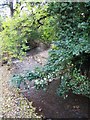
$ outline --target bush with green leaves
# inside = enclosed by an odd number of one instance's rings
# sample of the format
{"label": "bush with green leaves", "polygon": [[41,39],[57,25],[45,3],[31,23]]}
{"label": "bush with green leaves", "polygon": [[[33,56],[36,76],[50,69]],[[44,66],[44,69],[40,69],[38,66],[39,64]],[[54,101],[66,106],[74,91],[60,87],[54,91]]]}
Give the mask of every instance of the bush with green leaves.
{"label": "bush with green leaves", "polygon": [[[3,29],[0,35],[1,36],[0,40],[1,46],[2,44],[1,50],[2,48],[2,54],[6,53],[10,56],[8,57],[12,56],[10,57],[16,57],[18,58],[24,55],[25,55],[25,51],[27,50],[29,46],[26,45],[28,41],[32,41],[31,37],[33,36],[31,35],[36,36],[37,36],[38,33],[37,32],[35,29],[36,28],[32,25],[33,23],[32,24],[32,19],[30,18],[29,20],[29,16],[25,14],[24,15],[20,17],[21,16],[16,15],[18,16],[13,16],[13,18],[9,18],[5,20],[7,21],[4,21],[2,25]],[[35,39],[35,37],[32,38]],[[34,33],[32,32],[35,31]]]}
{"label": "bush with green leaves", "polygon": [[[35,80],[35,84],[37,88],[44,88],[44,90],[49,83],[50,82],[57,78],[60,80],[60,86],[57,91],[58,94],[64,96],[70,92],[74,93],[75,94],[79,94],[84,95],[90,98],[90,88],[89,90],[90,82],[90,75],[89,77],[90,71],[90,26],[90,2],[84,3],[75,3],[69,2],[71,3],[66,3],[52,2],[54,3],[49,3],[49,6],[47,10],[50,15],[54,17],[55,26],[54,33],[56,38],[51,41],[53,41],[51,49],[49,52],[49,57],[47,62],[46,65],[43,66],[43,68],[38,69],[37,68],[33,74],[35,75],[33,79],[31,74],[31,76],[27,75],[29,76],[28,80]],[[38,77],[35,76],[38,74]]]}
{"label": "bush with green leaves", "polygon": [[[15,10],[13,17],[10,18],[6,18],[2,23],[2,29],[0,33],[0,40],[2,55],[1,55],[4,60],[6,59],[15,58],[22,58],[22,56],[26,54],[24,53],[29,49],[36,46],[40,42],[46,43],[46,41],[49,43],[48,41],[51,41],[52,37],[51,40],[49,37],[53,30],[52,31],[52,26],[49,31],[48,28],[50,27],[48,27],[50,23],[48,23],[48,21],[49,17],[47,20],[42,18],[47,16],[47,9],[48,5],[43,5],[43,7],[41,7],[41,3],[30,3],[26,2],[25,5],[26,3],[25,9],[27,10],[20,10],[21,5],[20,7],[19,4],[16,8],[16,12]],[[45,39],[46,36],[48,36],[49,39],[46,38],[46,40]],[[43,28],[42,26],[43,23]],[[45,30],[46,29],[48,30]]]}

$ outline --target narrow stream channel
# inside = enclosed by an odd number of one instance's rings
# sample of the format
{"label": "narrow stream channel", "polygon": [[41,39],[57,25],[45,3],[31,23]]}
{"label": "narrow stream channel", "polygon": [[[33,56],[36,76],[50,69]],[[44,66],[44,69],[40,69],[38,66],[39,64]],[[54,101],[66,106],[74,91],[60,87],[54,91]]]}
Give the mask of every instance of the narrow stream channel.
{"label": "narrow stream channel", "polygon": [[[57,80],[53,81],[48,87],[46,91],[40,90],[36,90],[33,86],[33,82],[29,82],[27,79],[27,85],[31,86],[30,88],[25,91],[25,86],[22,81],[22,83],[20,87],[21,90],[23,95],[30,101],[32,101],[34,106],[38,109],[35,110],[40,114],[41,114],[46,118],[88,118],[89,113],[89,109],[88,106],[90,102],[90,100],[88,98],[72,94],[68,94],[70,95],[65,99],[61,97],[57,96],[56,91],[56,90],[59,85],[59,82],[61,81]],[[38,59],[39,56],[41,60],[41,56],[46,56],[48,52],[49,51],[44,51],[40,53],[38,53],[38,55],[36,51],[31,51],[28,55],[22,62],[16,61],[14,61],[14,63],[12,67],[13,74],[22,73],[23,73],[27,70],[35,70],[33,69],[37,66],[41,66],[42,65],[33,58],[36,54],[37,59]],[[1,70],[1,72],[0,73],[5,72]],[[44,59],[42,60],[43,61],[44,61]]]}

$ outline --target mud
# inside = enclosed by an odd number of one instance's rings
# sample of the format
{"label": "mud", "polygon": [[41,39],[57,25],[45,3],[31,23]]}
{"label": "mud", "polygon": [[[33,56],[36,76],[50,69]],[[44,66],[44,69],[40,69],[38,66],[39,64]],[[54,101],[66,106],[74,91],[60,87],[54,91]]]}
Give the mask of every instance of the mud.
{"label": "mud", "polygon": [[[34,82],[29,82],[27,79],[26,83],[28,83],[25,85],[29,86],[28,89],[24,89],[27,87],[22,83],[20,87],[21,91],[21,92],[28,100],[33,102],[33,105],[37,108],[36,111],[40,114],[41,114],[46,118],[88,118],[89,116],[89,109],[90,99],[87,98],[79,95],[75,95],[70,93],[66,99],[65,99],[62,97],[57,96],[56,91],[60,81],[58,80],[53,81],[48,87],[46,91],[40,90],[36,90],[34,86]],[[27,57],[21,62],[17,60],[18,61],[13,61],[13,64],[11,70],[13,75],[14,74],[21,73],[21,74],[26,72],[27,70],[31,70],[32,72],[36,66],[40,66],[41,67],[44,63],[45,65],[46,60],[48,56],[48,50],[44,51],[42,51],[34,50],[27,54]]]}

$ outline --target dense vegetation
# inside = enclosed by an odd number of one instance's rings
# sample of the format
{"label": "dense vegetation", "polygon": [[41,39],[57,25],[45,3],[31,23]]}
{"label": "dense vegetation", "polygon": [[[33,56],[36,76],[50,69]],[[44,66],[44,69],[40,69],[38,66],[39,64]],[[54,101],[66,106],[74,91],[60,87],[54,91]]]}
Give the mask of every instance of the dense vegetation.
{"label": "dense vegetation", "polygon": [[[2,28],[0,35],[1,35],[0,42],[0,43],[2,46],[1,48],[2,52],[2,56],[3,60],[7,59],[12,60],[9,58],[22,58],[23,54],[24,56],[27,50],[37,46],[41,42],[45,43],[47,46],[47,41],[49,45],[53,39],[54,33],[53,27],[51,27],[49,19],[53,21],[53,20],[52,16],[48,17],[47,8],[49,6],[39,3],[26,3],[26,5],[21,7],[19,4],[17,5],[16,10],[14,13],[13,17],[6,18],[5,21],[1,22],[2,26],[1,28]],[[27,10],[22,10],[25,9]],[[52,34],[53,32],[53,36]]]}
{"label": "dense vegetation", "polygon": [[90,58],[90,2],[85,3],[79,2],[81,3],[64,3],[52,2],[54,3],[49,3],[43,4],[43,8],[40,3],[28,4],[27,3],[28,8],[33,12],[27,12],[21,15],[20,17],[20,13],[16,14],[11,18],[9,20],[2,23],[3,29],[1,32],[1,37],[5,44],[2,43],[2,50],[11,54],[15,56],[19,54],[19,56],[23,54],[28,47],[26,43],[31,40],[41,41],[47,44],[51,44],[52,43],[50,51],[48,60],[46,64],[43,68],[37,68],[36,67],[35,72],[28,71],[26,75],[23,76],[19,75],[14,75],[12,79],[12,80],[19,88],[21,81],[25,81],[26,79],[31,80],[35,80],[35,85],[37,89],[41,88],[46,89],[46,87],[49,83],[50,82],[57,78],[60,82],[60,86],[57,91],[58,95],[62,95],[64,96],[70,92],[72,92],[75,94],[81,94],[90,97],[90,88],[89,90],[90,82],[90,62],[89,64]]}

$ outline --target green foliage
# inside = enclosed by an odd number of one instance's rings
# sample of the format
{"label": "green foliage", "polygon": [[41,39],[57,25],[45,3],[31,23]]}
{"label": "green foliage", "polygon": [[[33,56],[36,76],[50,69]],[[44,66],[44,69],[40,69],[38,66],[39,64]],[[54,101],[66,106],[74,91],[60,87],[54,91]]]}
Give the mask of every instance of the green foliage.
{"label": "green foliage", "polygon": [[76,68],[74,71],[73,69],[73,74],[74,75],[70,76],[71,75],[67,76],[62,77],[64,76],[61,77],[61,82],[60,86],[57,91],[57,92],[59,95],[63,95],[66,96],[64,95],[69,93],[67,92],[73,92],[75,94],[80,94],[84,95],[88,97],[90,97],[89,95],[90,93],[90,88],[89,90],[90,84],[90,83],[89,79],[82,75],[80,73]]}
{"label": "green foliage", "polygon": [[[0,40],[2,43],[2,54],[5,53],[11,54],[10,55],[10,56],[19,58],[20,57],[23,55],[25,55],[25,54],[24,50],[25,52],[28,48],[28,46],[26,46],[26,44],[29,38],[29,40],[30,40],[33,34],[33,32],[34,28],[35,30],[34,25],[32,29],[29,28],[33,25],[32,24],[31,20],[28,20],[27,22],[28,16],[26,15],[23,16],[25,17],[15,17],[7,19],[7,21],[3,22],[3,31],[1,33],[1,40]],[[34,37],[33,38],[34,40]]]}
{"label": "green foliage", "polygon": [[12,83],[14,84],[11,84],[17,87],[20,88],[20,86],[21,82],[25,79],[21,76],[19,75],[14,75],[12,78]]}
{"label": "green foliage", "polygon": [[[51,14],[50,21],[52,21],[52,24],[55,23],[54,30],[54,36],[52,41],[53,41],[51,49],[49,53],[49,57],[47,62],[45,66],[44,67],[40,69],[36,69],[35,72],[28,78],[30,80],[36,80],[35,84],[37,88],[46,88],[49,82],[53,81],[55,78],[59,78],[60,80],[60,86],[57,92],[58,92],[59,95],[63,95],[68,94],[69,90],[70,91],[76,94],[80,94],[90,97],[90,92],[89,88],[90,84],[90,78],[88,74],[89,72],[90,74],[90,63],[89,65],[90,57],[90,4],[89,2],[85,3],[63,3],[53,2],[55,3],[50,3],[48,9],[47,7],[48,14]],[[53,37],[49,37],[49,30],[52,31],[54,27],[50,26],[50,28],[44,28],[47,26],[42,26],[44,27],[40,29],[46,29],[45,34],[43,32],[43,36],[51,41],[51,38]],[[44,25],[48,23],[46,21],[46,23]],[[35,76],[38,75],[38,77]],[[33,74],[34,74],[34,78],[33,75]],[[48,34],[47,32],[48,30]]]}
{"label": "green foliage", "polygon": [[[89,34],[90,24],[90,3],[51,3],[50,5],[50,9],[49,9],[52,14],[57,14],[57,18],[56,18],[58,21],[57,26],[58,30],[57,35],[59,41],[55,42],[50,53],[49,66],[53,66],[51,67],[55,68],[55,73],[63,71],[62,75],[61,76],[61,82],[60,87],[58,93],[59,95],[63,95],[68,92],[71,91],[76,94],[82,94],[89,97],[90,93],[89,87],[90,85],[90,78],[89,76],[85,74],[85,72],[90,73],[90,66],[89,62],[90,58],[90,38]],[[87,69],[88,67],[88,70],[84,70]],[[87,68],[84,67],[87,66]],[[80,72],[77,71],[80,70]],[[83,70],[82,68],[83,66]],[[68,14],[69,13],[71,14]],[[74,84],[71,84],[72,83]]]}
{"label": "green foliage", "polygon": [[55,27],[55,20],[53,16],[48,16],[50,17],[45,18],[43,25],[43,26],[40,27],[39,30],[41,34],[41,41],[44,43],[48,44],[52,43],[53,39],[55,39],[56,35],[55,37],[55,29],[54,31]]}
{"label": "green foliage", "polygon": [[[43,9],[48,5],[43,5],[43,7],[41,7],[41,3],[36,4],[30,3],[26,3],[26,9],[28,10],[24,11],[26,10],[20,10],[20,6],[18,4],[16,11],[14,12],[14,16],[11,18],[4,19],[6,20],[2,22],[2,28],[3,28],[1,32],[0,33],[0,41],[2,54],[2,58],[6,59],[7,57],[7,59],[14,58],[21,58],[25,55],[25,51],[26,51],[31,48],[33,47],[35,41],[35,44],[39,42],[37,41],[41,41],[42,37],[41,37],[43,33],[41,32],[42,30],[39,30],[39,29],[41,25],[39,22],[41,22],[40,20],[42,17],[47,15],[46,9]],[[7,54],[5,57],[6,52]],[[42,21],[45,22],[45,21],[46,20]],[[44,27],[43,29],[44,32]]]}

